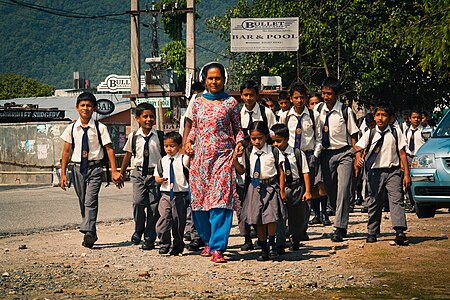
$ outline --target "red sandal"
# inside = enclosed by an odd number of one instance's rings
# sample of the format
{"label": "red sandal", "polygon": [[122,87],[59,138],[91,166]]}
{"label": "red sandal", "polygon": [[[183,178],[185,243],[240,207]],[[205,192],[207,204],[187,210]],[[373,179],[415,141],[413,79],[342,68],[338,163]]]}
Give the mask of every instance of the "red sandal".
{"label": "red sandal", "polygon": [[205,257],[210,257],[211,255],[210,251],[210,247],[209,246],[205,246],[203,250],[200,254],[200,256]]}
{"label": "red sandal", "polygon": [[226,263],[227,261],[226,259],[220,251],[217,250],[212,252],[212,256],[211,261],[215,262],[216,263]]}

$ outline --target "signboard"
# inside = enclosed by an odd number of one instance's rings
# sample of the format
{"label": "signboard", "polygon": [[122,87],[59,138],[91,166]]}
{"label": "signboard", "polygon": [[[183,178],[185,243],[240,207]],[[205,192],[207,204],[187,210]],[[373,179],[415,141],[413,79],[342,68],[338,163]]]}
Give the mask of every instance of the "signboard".
{"label": "signboard", "polygon": [[114,103],[111,101],[107,99],[100,99],[96,101],[96,112],[101,115],[108,115],[112,113],[114,111],[115,107]]}
{"label": "signboard", "polygon": [[35,121],[44,120],[55,120],[64,119],[65,115],[65,110],[35,110],[19,109],[13,108],[15,109],[0,109],[0,123],[13,122]]}
{"label": "signboard", "polygon": [[290,51],[298,51],[299,20],[297,16],[292,18],[231,18],[231,34],[230,38],[231,42],[231,52],[267,52]]}
{"label": "signboard", "polygon": [[159,108],[159,103],[162,103],[162,108],[170,108],[170,97],[150,97],[146,98],[136,98],[136,105],[145,102],[152,104],[155,108]]}
{"label": "signboard", "polygon": [[[111,74],[106,77],[105,81],[101,82],[97,87],[97,91],[106,92],[131,92],[131,76],[127,75],[121,75]],[[142,75],[140,78],[140,86],[143,87],[145,86],[145,76]]]}

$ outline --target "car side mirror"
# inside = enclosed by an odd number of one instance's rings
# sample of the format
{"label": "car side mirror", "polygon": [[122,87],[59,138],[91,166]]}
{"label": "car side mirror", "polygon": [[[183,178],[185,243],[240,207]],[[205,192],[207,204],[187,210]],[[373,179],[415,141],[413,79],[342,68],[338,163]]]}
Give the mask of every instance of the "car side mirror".
{"label": "car side mirror", "polygon": [[424,139],[427,140],[430,138],[433,132],[433,129],[431,128],[426,128],[422,130],[421,134]]}

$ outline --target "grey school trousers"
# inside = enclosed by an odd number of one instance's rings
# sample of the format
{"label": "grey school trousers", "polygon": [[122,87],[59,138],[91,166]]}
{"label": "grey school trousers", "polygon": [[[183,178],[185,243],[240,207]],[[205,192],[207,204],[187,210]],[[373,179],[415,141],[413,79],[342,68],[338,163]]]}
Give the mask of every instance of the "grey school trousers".
{"label": "grey school trousers", "polygon": [[144,241],[153,242],[156,240],[156,233],[155,226],[159,216],[158,210],[159,194],[158,189],[155,182],[154,177],[149,175],[145,177],[142,176],[142,172],[136,169],[132,171],[131,179],[133,186],[133,214],[135,225],[135,232],[142,234],[144,234]]}
{"label": "grey school trousers", "polygon": [[186,224],[187,207],[186,203],[188,200],[188,192],[176,192],[171,202],[170,198],[170,193],[166,192],[161,192],[161,198],[159,202],[158,209],[160,216],[156,225],[156,231],[160,242],[160,246],[169,248],[171,244],[171,230],[174,243],[173,244],[173,249],[183,250],[185,245],[183,241],[183,236]]}
{"label": "grey school trousers", "polygon": [[98,196],[102,181],[103,169],[101,165],[96,166],[88,169],[88,174],[85,179],[81,173],[79,164],[75,164],[73,170],[73,178],[74,188],[79,200],[80,211],[82,218],[82,222],[80,228],[80,232],[84,233],[89,232],[96,234],[96,224],[98,212]]}
{"label": "grey school trousers", "polygon": [[339,228],[346,229],[348,225],[350,204],[351,200],[351,187],[353,163],[353,157],[351,147],[347,146],[340,149],[334,150],[322,150],[321,157],[321,165],[324,185],[331,207],[334,209],[335,213],[334,227]]}
{"label": "grey school trousers", "polygon": [[405,212],[402,196],[402,177],[400,167],[391,167],[393,168],[375,169],[370,170],[367,174],[368,178],[368,182],[367,186],[368,190],[368,215],[369,219],[368,224],[368,233],[373,236],[379,232],[382,215],[382,210],[385,202],[384,193],[384,188],[386,188],[390,209],[391,220],[394,229],[399,229],[406,230],[407,228]]}

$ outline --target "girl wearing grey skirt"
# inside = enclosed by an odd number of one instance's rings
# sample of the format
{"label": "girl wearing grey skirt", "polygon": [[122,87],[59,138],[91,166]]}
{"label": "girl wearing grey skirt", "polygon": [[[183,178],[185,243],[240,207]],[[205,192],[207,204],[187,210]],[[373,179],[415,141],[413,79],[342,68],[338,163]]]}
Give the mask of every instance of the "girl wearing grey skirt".
{"label": "girl wearing grey skirt", "polygon": [[277,228],[277,221],[284,218],[284,214],[281,203],[286,198],[284,190],[284,172],[281,166],[284,161],[284,157],[280,153],[278,149],[271,146],[266,142],[270,141],[269,130],[266,124],[260,120],[252,123],[249,130],[250,144],[245,151],[244,159],[238,159],[239,153],[234,153],[233,158],[234,164],[238,173],[241,174],[246,173],[246,190],[245,199],[242,212],[244,220],[248,225],[256,225],[258,238],[258,242],[262,251],[257,261],[264,261],[278,256],[275,245],[275,236]]}

